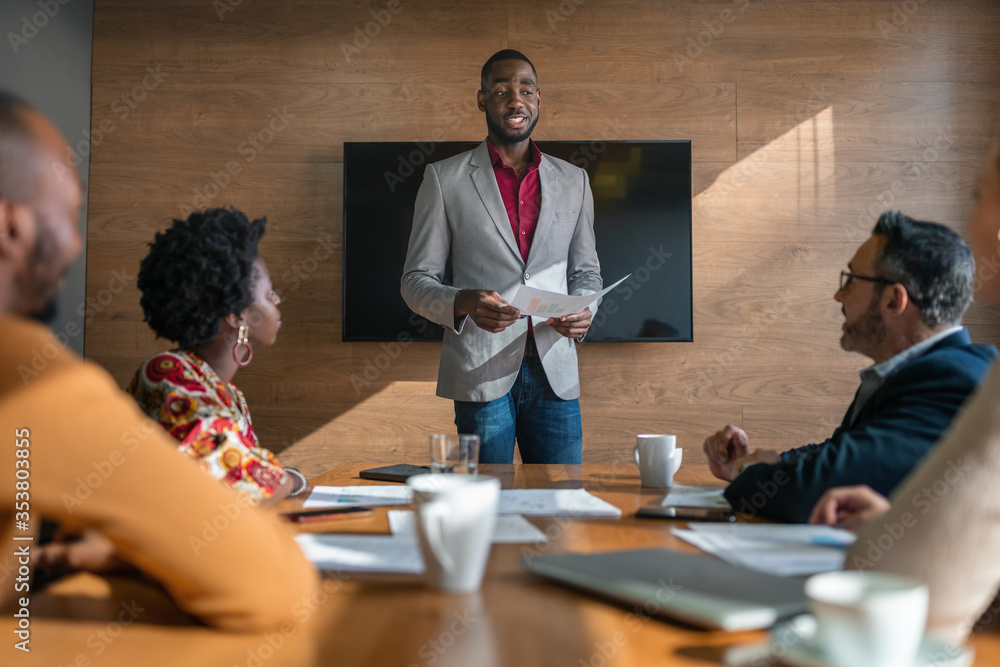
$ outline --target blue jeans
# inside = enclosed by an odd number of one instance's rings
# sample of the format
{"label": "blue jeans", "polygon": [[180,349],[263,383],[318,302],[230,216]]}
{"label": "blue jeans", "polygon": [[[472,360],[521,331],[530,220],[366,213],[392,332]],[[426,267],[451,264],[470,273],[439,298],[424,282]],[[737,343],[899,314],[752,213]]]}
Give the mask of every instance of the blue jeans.
{"label": "blue jeans", "polygon": [[564,400],[555,395],[550,386],[538,357],[525,357],[514,385],[506,395],[489,402],[475,402],[455,401],[455,422],[459,433],[478,434],[481,440],[480,463],[512,463],[516,439],[523,463],[582,464],[582,429],[579,399]]}

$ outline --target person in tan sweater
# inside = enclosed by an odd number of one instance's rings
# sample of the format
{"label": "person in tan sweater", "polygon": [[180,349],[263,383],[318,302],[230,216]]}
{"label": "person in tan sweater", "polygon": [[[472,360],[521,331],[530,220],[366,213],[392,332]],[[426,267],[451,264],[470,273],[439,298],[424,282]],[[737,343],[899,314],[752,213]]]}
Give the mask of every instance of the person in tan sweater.
{"label": "person in tan sweater", "polygon": [[[996,490],[1000,480],[1000,365],[995,367],[960,412],[949,432],[888,500],[865,486],[832,488],[819,500],[811,516],[811,522],[859,528],[858,539],[846,555],[846,569],[873,569],[905,574],[926,582],[931,592],[927,629],[949,639],[963,641],[1000,589],[1000,506]],[[993,148],[978,177],[977,204],[970,227],[977,266],[976,295],[981,301],[1000,303],[1000,141]]]}
{"label": "person in tan sweater", "polygon": [[0,456],[8,467],[0,476],[0,540],[14,548],[19,560],[18,574],[0,587],[0,601],[21,608],[31,592],[26,566],[39,547],[34,540],[42,518],[55,519],[67,530],[96,537],[113,548],[113,553],[67,552],[68,561],[98,569],[121,560],[162,584],[179,608],[211,626],[237,631],[263,631],[296,622],[295,608],[315,592],[319,577],[295,543],[290,529],[272,512],[250,507],[228,488],[204,474],[192,461],[179,454],[169,435],[142,414],[106,371],[64,349],[45,327],[32,321],[53,314],[52,303],[82,245],[78,225],[81,191],[73,169],[61,163],[69,149],[60,133],[47,119],[21,101],[0,92],[0,412]]}

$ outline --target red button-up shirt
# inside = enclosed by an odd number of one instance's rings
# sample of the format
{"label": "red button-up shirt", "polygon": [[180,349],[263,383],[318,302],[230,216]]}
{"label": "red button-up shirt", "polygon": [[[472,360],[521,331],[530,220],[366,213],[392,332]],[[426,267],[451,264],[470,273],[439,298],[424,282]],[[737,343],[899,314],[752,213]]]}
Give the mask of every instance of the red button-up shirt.
{"label": "red button-up shirt", "polygon": [[529,147],[532,158],[528,170],[522,179],[518,177],[514,168],[507,165],[491,141],[487,140],[487,145],[495,176],[522,259],[526,262],[539,217],[541,198],[541,191],[538,172],[542,154],[533,141],[529,139]]}

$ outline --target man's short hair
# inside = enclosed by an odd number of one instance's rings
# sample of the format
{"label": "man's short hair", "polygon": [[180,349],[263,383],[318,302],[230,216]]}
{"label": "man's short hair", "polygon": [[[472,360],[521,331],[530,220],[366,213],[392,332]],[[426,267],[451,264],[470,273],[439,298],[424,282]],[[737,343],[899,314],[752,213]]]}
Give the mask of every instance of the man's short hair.
{"label": "man's short hair", "polygon": [[490,77],[493,64],[499,61],[510,60],[516,60],[526,62],[532,69],[537,81],[537,72],[529,59],[522,53],[516,50],[510,49],[505,49],[495,53],[487,60],[482,69],[481,74],[481,80],[483,89],[489,88],[490,82]]}
{"label": "man's short hair", "polygon": [[912,219],[898,211],[887,211],[881,215],[872,232],[887,237],[888,241],[875,262],[876,274],[885,279],[904,286],[926,325],[932,328],[959,323],[972,298],[975,271],[974,262],[969,248],[956,232],[940,224]]}
{"label": "man's short hair", "polygon": [[29,202],[34,199],[39,187],[39,171],[38,142],[25,115],[34,109],[21,99],[0,89],[0,199],[19,204]]}

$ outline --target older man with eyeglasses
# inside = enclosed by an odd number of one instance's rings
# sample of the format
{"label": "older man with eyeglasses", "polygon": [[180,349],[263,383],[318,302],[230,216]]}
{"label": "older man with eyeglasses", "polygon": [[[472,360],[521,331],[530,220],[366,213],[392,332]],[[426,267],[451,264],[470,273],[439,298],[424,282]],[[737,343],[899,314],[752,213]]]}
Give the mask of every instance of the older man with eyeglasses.
{"label": "older man with eyeglasses", "polygon": [[841,276],[836,296],[845,318],[841,343],[843,350],[861,353],[875,362],[861,372],[861,384],[839,428],[826,441],[783,452],[761,449],[751,452],[747,433],[731,424],[705,440],[704,449],[711,470],[716,477],[731,482],[724,494],[737,511],[783,521],[806,522],[813,506],[828,488],[863,483],[888,496],[946,431],[965,399],[975,390],[997,353],[993,346],[973,345],[960,321],[971,299],[974,277],[974,262],[967,246],[955,232],[939,224],[914,220],[892,210],[881,215],[870,238],[861,245]]}

